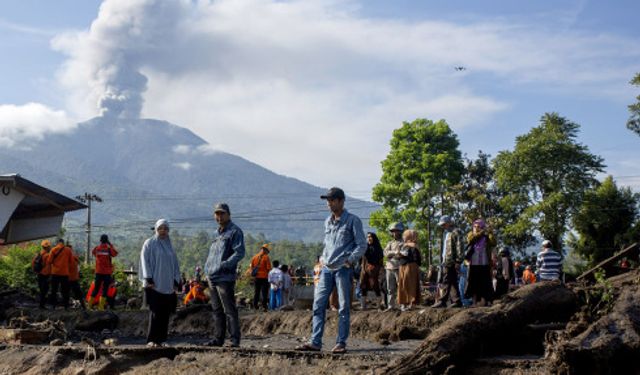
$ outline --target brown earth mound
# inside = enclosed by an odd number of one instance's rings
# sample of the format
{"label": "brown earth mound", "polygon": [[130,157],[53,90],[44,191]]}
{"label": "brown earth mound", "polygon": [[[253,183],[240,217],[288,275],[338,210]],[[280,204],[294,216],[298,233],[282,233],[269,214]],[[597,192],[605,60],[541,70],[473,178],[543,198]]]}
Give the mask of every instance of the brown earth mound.
{"label": "brown earth mound", "polygon": [[[566,287],[556,283],[542,283],[518,289],[490,307],[467,309],[425,309],[405,312],[353,311],[351,317],[351,334],[348,354],[341,356],[328,353],[300,353],[290,350],[308,337],[311,331],[311,312],[301,310],[261,313],[245,310],[241,312],[243,343],[240,349],[210,348],[202,345],[211,333],[211,311],[208,305],[179,310],[170,323],[170,348],[145,348],[144,343],[148,311],[116,311],[117,321],[108,313],[90,313],[87,317],[78,311],[38,310],[33,303],[23,300],[13,303],[0,296],[4,324],[17,317],[30,323],[63,321],[67,337],[56,341],[57,346],[0,344],[0,373],[16,374],[67,373],[79,374],[138,373],[186,374],[201,373],[251,373],[262,374],[307,373],[331,374],[398,373],[532,374],[547,373],[579,374],[604,373],[640,373],[640,367],[632,360],[640,350],[640,307],[636,304],[640,297],[639,272],[614,277],[604,284],[594,286],[580,285]],[[332,347],[337,325],[337,313],[328,311],[324,348]],[[111,338],[115,346],[104,345],[102,340]],[[14,326],[20,326],[20,319],[12,321]],[[526,341],[535,345],[518,345]]]}

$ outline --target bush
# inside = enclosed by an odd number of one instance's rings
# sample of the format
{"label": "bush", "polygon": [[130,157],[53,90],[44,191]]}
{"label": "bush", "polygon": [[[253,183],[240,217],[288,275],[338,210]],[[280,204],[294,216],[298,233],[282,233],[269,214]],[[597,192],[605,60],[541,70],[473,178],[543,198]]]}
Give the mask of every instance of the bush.
{"label": "bush", "polygon": [[0,284],[4,285],[11,288],[16,288],[30,294],[36,294],[37,288],[37,279],[36,275],[31,268],[31,261],[40,249],[36,244],[28,244],[26,245],[9,247],[8,251],[6,256],[0,257]]}

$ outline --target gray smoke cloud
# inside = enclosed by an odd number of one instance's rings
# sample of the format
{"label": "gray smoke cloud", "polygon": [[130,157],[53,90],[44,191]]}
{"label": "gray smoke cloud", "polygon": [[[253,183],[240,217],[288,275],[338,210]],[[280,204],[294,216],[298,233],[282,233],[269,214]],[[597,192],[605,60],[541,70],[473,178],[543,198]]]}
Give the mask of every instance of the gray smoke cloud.
{"label": "gray smoke cloud", "polygon": [[88,31],[62,34],[52,41],[52,47],[70,56],[60,73],[60,82],[72,90],[72,96],[69,101],[70,107],[82,103],[89,111],[77,108],[80,113],[96,111],[103,116],[122,118],[139,118],[144,102],[143,95],[147,88],[148,79],[142,72],[143,67],[153,64],[153,56],[163,49],[167,39],[171,40],[175,38],[176,26],[188,2],[182,1],[138,0],[108,0],[101,5],[99,13]]}

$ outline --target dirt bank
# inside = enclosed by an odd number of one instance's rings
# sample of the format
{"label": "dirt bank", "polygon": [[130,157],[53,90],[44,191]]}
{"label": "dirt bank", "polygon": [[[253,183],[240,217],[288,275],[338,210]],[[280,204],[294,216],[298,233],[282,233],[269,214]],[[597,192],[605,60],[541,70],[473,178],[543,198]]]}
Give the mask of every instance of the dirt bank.
{"label": "dirt bank", "polygon": [[[513,292],[492,307],[468,309],[437,309],[427,308],[406,312],[353,311],[348,355],[340,356],[327,353],[298,353],[291,349],[308,338],[311,328],[311,311],[254,312],[247,310],[241,311],[242,347],[236,349],[210,348],[203,345],[211,331],[211,311],[208,305],[179,310],[170,323],[170,347],[150,349],[144,346],[148,311],[117,311],[113,314],[92,312],[87,316],[78,311],[38,310],[35,303],[22,295],[0,296],[0,316],[6,326],[11,318],[22,317],[15,325],[28,327],[27,321],[37,322],[50,321],[40,327],[60,327],[40,345],[0,344],[0,374],[104,374],[127,373],[134,374],[177,373],[271,374],[294,373],[334,374],[406,373],[525,374],[561,373],[565,374],[616,373],[619,369],[617,363],[634,364],[633,359],[640,350],[640,314],[637,303],[640,293],[640,275],[636,272],[611,279],[603,285],[575,285],[567,287],[557,284],[538,285]],[[324,348],[330,348],[335,341],[337,313],[328,311]],[[104,339],[111,339],[112,346],[103,345]]]}

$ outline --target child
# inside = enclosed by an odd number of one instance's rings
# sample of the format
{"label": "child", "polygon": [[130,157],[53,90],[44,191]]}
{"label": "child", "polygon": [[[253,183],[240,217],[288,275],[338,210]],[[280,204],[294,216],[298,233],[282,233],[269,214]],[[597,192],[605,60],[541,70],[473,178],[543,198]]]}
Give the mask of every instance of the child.
{"label": "child", "polygon": [[270,297],[269,306],[270,310],[275,310],[281,306],[282,302],[282,289],[284,280],[282,271],[279,268],[279,261],[274,260],[272,264],[272,269],[268,275],[268,280],[270,284]]}

